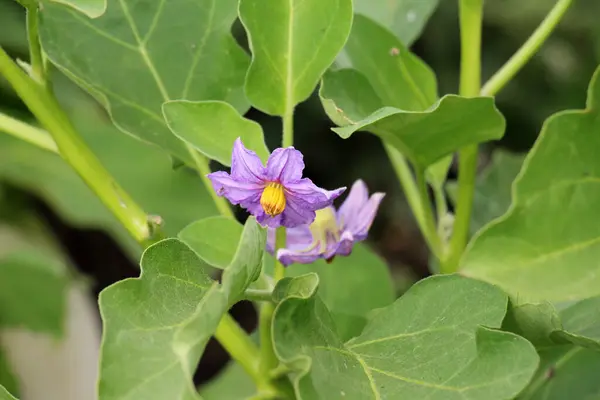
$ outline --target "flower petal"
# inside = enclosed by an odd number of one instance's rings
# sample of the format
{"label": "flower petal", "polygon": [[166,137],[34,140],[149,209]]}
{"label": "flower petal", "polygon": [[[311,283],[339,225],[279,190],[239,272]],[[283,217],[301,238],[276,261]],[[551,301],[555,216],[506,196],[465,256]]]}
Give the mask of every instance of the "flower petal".
{"label": "flower petal", "polygon": [[285,208],[281,215],[280,224],[288,228],[293,228],[310,224],[316,219],[316,215],[311,206],[306,204],[304,201],[293,196],[287,196],[287,203]]}
{"label": "flower petal", "polygon": [[293,147],[286,148],[279,148],[273,151],[267,162],[266,173],[269,180],[284,183],[286,182],[300,180],[305,166],[302,153]]}
{"label": "flower petal", "polygon": [[292,200],[298,205],[308,210],[318,210],[332,205],[333,201],[345,191],[346,187],[339,188],[332,191],[328,191],[317,186],[308,178],[297,180],[296,182],[286,183],[285,187],[287,196],[285,197],[288,201]]}
{"label": "flower petal", "polygon": [[260,207],[260,196],[263,189],[261,184],[257,183],[240,181],[235,179],[229,174],[223,171],[219,171],[206,175],[210,179],[216,193],[220,196],[225,196],[233,205],[241,204],[243,208],[247,208],[254,203],[257,203]]}
{"label": "flower petal", "polygon": [[347,256],[351,254],[355,241],[356,241],[354,235],[349,231],[343,231],[340,239],[336,254],[342,256]]}
{"label": "flower petal", "polygon": [[277,258],[284,266],[288,266],[294,263],[305,264],[309,264],[313,262],[322,257],[322,253],[319,252],[319,247],[317,242],[313,247],[304,251],[295,251],[287,249],[281,249],[277,251]]}
{"label": "flower petal", "polygon": [[376,215],[379,206],[385,195],[384,193],[374,193],[360,211],[359,211],[347,221],[345,221],[344,229],[350,231],[354,235],[355,241],[360,241],[365,239]]}
{"label": "flower petal", "polygon": [[352,220],[361,210],[367,202],[369,198],[368,193],[368,189],[364,181],[359,179],[355,181],[351,188],[351,189],[338,211],[338,224],[342,227],[344,226],[346,221]]}
{"label": "flower petal", "polygon": [[237,138],[234,143],[232,154],[231,169],[231,176],[237,180],[255,183],[259,183],[263,182],[266,174],[266,170],[261,161],[254,151],[247,149],[243,144],[240,138]]}
{"label": "flower petal", "polygon": [[[304,225],[294,228],[288,228],[286,231],[286,248],[290,250],[299,250],[307,248],[313,241],[311,232],[308,225]],[[269,253],[273,254],[275,248],[276,236],[276,229],[272,228],[268,228],[267,233],[267,238],[266,249]]]}

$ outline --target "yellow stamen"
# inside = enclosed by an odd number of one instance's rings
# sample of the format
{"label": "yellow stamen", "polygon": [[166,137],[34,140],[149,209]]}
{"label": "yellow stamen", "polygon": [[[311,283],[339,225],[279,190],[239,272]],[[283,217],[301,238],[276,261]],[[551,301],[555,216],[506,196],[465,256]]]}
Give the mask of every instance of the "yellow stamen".
{"label": "yellow stamen", "polygon": [[313,237],[313,242],[312,247],[318,243],[320,247],[320,252],[326,251],[328,235],[332,235],[336,241],[339,240],[339,229],[337,223],[336,216],[332,207],[328,207],[316,211],[316,217],[313,223],[309,227]]}
{"label": "yellow stamen", "polygon": [[263,192],[261,196],[260,203],[263,209],[267,215],[272,216],[276,216],[282,213],[286,206],[286,200],[283,186],[279,183],[271,182],[266,187]]}

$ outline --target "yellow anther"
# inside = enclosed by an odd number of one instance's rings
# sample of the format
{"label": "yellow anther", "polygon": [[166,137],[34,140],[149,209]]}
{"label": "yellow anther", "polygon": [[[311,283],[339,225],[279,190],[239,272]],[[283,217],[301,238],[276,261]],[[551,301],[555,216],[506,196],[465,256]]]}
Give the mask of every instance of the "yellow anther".
{"label": "yellow anther", "polygon": [[332,207],[328,207],[316,211],[316,217],[313,223],[309,226],[313,239],[313,248],[319,242],[320,252],[326,251],[328,236],[333,237],[336,241],[339,240],[339,230],[335,213]]}
{"label": "yellow anther", "polygon": [[267,185],[263,192],[261,196],[260,203],[263,209],[267,215],[272,216],[276,216],[282,213],[286,206],[286,200],[283,186],[278,183],[272,182]]}

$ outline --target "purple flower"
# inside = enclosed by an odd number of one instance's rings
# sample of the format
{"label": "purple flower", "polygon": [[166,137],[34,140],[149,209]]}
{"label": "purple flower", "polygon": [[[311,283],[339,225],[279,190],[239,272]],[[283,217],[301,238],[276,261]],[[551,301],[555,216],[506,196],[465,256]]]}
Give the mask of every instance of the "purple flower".
{"label": "purple flower", "polygon": [[[357,180],[353,185],[350,192],[341,207],[336,211],[334,207],[330,206],[316,212],[317,216],[313,224],[300,226],[287,230],[286,243],[286,248],[277,250],[277,258],[283,265],[287,266],[293,263],[299,263],[304,264],[311,263],[320,258],[325,258],[329,263],[336,255],[345,256],[350,254],[355,243],[366,239],[369,230],[385,193],[375,193],[369,198],[367,186],[362,180]],[[275,237],[275,229],[270,229],[268,233],[267,249],[270,253],[274,253]]]}
{"label": "purple flower", "polygon": [[304,167],[303,155],[292,147],[275,149],[269,157],[265,167],[255,152],[245,148],[239,137],[235,142],[233,148],[230,174],[223,171],[215,172],[207,175],[211,181],[217,194],[226,198],[234,205],[238,204],[256,217],[258,222],[273,228],[280,226],[291,228],[313,222],[315,218],[315,211],[331,205],[334,199],[344,192],[345,187],[330,191],[317,187],[309,178],[301,178]]}

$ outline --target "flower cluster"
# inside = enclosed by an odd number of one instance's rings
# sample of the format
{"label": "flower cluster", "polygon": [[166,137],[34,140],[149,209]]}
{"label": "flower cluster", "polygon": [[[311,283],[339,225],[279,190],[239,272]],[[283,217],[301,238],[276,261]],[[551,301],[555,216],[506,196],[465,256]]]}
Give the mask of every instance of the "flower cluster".
{"label": "flower cluster", "polygon": [[239,138],[235,141],[232,154],[231,173],[220,171],[208,175],[217,194],[226,198],[233,204],[238,204],[256,217],[258,222],[268,227],[267,251],[275,252],[275,228],[282,226],[286,227],[286,248],[278,249],[276,255],[279,261],[285,266],[295,263],[311,263],[321,257],[330,262],[336,255],[345,256],[350,254],[355,243],[365,239],[384,195],[383,193],[374,193],[370,198],[365,184],[361,179],[355,182],[342,206],[336,210],[332,205],[334,200],[345,191],[345,187],[330,191],[317,187],[309,178],[301,178],[304,167],[303,155],[292,147],[276,149],[270,156],[265,167],[255,153],[245,148]]}

